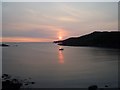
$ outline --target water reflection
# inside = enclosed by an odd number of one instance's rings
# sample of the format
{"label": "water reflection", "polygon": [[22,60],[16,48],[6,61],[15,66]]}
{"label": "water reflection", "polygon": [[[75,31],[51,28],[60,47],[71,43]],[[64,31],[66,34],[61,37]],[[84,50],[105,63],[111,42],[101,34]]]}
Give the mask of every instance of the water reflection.
{"label": "water reflection", "polygon": [[[64,58],[63,53],[60,49],[59,51],[58,54],[59,58],[59,62],[60,64],[64,64]],[[60,46],[59,46],[59,49],[63,48]]]}

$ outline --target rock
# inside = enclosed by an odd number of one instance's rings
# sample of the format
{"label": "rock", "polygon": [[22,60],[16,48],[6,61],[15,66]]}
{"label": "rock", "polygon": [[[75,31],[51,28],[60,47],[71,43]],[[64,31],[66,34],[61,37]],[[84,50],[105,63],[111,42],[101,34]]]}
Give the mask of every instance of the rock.
{"label": "rock", "polygon": [[9,47],[11,45],[5,44],[1,44],[0,46],[5,47]]}
{"label": "rock", "polygon": [[108,85],[105,85],[105,87],[108,87]]}
{"label": "rock", "polygon": [[88,89],[89,90],[97,90],[98,88],[98,86],[96,85],[91,85],[93,86],[89,86]]}

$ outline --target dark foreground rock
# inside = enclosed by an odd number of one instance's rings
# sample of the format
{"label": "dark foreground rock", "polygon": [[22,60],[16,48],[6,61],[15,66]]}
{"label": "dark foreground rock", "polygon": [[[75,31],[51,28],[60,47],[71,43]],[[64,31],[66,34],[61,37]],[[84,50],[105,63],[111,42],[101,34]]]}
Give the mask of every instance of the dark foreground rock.
{"label": "dark foreground rock", "polygon": [[35,84],[35,82],[28,81],[30,80],[28,79],[21,79],[15,78],[10,75],[6,74],[3,74],[2,77],[2,90],[21,90],[21,87],[25,88],[23,87],[33,84]]}
{"label": "dark foreground rock", "polygon": [[97,90],[98,88],[98,86],[96,85],[91,85],[93,86],[89,86],[88,89],[89,90]]}
{"label": "dark foreground rock", "polygon": [[113,48],[120,48],[120,39],[119,41],[120,36],[120,32],[118,31],[105,32],[101,32],[95,31],[95,32],[85,35],[78,37],[73,37],[63,40],[59,41],[55,41],[53,42],[59,44],[57,45],[70,46],[87,46],[98,47]]}

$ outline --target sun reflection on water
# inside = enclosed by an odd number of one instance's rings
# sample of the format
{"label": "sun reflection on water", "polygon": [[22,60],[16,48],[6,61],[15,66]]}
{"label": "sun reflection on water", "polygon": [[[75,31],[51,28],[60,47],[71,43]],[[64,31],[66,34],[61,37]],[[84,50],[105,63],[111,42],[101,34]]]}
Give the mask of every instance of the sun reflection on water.
{"label": "sun reflection on water", "polygon": [[[58,54],[59,58],[59,62],[60,64],[64,64],[64,59],[63,52],[61,50],[59,50]],[[61,47],[59,45],[59,49],[61,49]]]}

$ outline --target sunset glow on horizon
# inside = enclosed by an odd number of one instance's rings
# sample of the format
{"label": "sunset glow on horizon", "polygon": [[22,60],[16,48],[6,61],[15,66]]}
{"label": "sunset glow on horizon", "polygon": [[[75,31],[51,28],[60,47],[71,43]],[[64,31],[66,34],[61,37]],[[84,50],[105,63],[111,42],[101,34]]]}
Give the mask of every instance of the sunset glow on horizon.
{"label": "sunset glow on horizon", "polygon": [[2,5],[2,38],[2,42],[52,42],[55,40],[63,40],[72,36],[79,36],[90,33],[97,30],[101,31],[105,31],[107,30],[109,31],[118,30],[118,3],[116,2],[108,3],[110,2],[103,3],[105,2],[85,2],[87,3],[79,2],[74,3],[64,2],[60,2],[62,3],[56,2],[38,2],[40,3],[34,2],[3,2]]}
{"label": "sunset glow on horizon", "polygon": [[2,38],[2,42],[50,42],[54,40],[55,39],[50,39],[36,38],[32,38],[18,37],[14,38],[10,37],[5,37],[7,38]]}

